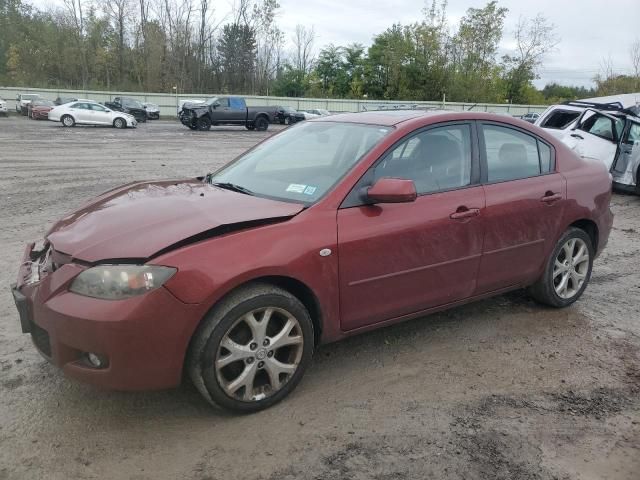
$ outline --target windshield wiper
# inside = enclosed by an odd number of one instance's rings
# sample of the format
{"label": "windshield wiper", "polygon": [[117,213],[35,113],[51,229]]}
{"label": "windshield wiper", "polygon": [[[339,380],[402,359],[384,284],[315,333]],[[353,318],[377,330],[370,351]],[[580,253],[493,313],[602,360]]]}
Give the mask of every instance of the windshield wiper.
{"label": "windshield wiper", "polygon": [[234,191],[248,195],[254,195],[254,192],[242,186],[233,183],[227,182],[217,182],[209,181],[210,184],[217,187],[222,188],[229,190]]}

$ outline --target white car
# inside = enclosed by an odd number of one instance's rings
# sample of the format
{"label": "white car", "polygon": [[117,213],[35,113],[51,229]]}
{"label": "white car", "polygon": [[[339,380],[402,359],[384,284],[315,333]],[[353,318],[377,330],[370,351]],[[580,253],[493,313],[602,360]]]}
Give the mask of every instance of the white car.
{"label": "white car", "polygon": [[1,98],[0,99],[0,114],[7,116],[8,112],[8,109],[6,101]]}
{"label": "white car", "polygon": [[299,111],[299,113],[303,114],[306,121],[311,119],[320,117],[321,115],[313,113],[312,113],[309,111]]}
{"label": "white car", "polygon": [[61,105],[56,107],[49,112],[48,119],[54,121],[60,121],[66,127],[72,127],[77,124],[94,125],[108,125],[117,128],[137,127],[137,122],[133,116],[126,113],[112,110],[96,102],[84,101],[78,101]]}
{"label": "white car", "polygon": [[331,114],[332,113],[325,109],[310,109],[305,111],[308,113],[309,113],[320,116],[330,116]]}

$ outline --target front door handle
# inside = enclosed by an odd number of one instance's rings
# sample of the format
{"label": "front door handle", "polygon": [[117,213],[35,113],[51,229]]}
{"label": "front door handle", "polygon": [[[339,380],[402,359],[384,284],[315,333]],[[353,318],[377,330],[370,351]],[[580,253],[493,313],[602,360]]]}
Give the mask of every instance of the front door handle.
{"label": "front door handle", "polygon": [[574,133],[575,134],[571,134],[571,137],[577,138],[583,140],[584,140],[584,137],[578,134]]}
{"label": "front door handle", "polygon": [[540,201],[545,203],[550,204],[554,203],[562,199],[562,195],[558,193],[548,192],[546,192],[545,196],[543,196],[540,200]]}
{"label": "front door handle", "polygon": [[478,216],[481,210],[477,208],[472,208],[470,209],[466,207],[462,206],[457,209],[454,213],[450,214],[450,218],[456,220],[465,219],[473,217]]}

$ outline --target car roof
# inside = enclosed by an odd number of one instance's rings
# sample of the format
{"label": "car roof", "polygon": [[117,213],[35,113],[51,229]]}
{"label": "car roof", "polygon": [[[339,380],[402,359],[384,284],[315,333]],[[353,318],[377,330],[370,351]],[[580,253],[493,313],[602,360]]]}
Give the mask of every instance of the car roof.
{"label": "car roof", "polygon": [[[428,124],[440,122],[462,120],[486,120],[517,125],[525,128],[529,128],[531,124],[521,119],[509,115],[483,112],[465,111],[433,110],[386,110],[384,111],[372,111],[356,113],[349,113],[337,114],[326,117],[315,118],[309,121],[318,122],[338,122],[357,123],[384,126],[396,126],[403,123]],[[425,122],[428,118],[429,122]]]}

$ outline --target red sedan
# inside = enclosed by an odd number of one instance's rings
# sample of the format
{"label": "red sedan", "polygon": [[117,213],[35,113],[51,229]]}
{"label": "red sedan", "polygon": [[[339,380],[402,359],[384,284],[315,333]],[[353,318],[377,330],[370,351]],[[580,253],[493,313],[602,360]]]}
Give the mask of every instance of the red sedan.
{"label": "red sedan", "polygon": [[254,411],[274,404],[293,390],[309,365],[318,344],[515,289],[528,287],[535,300],[561,308],[576,302],[588,284],[594,259],[605,247],[612,224],[610,176],[601,162],[581,159],[552,136],[525,121],[481,113],[397,111],[337,115],[302,123],[275,135],[217,171],[199,179],[133,183],[105,193],[53,225],[41,247],[27,246],[13,291],[24,332],[30,332],[38,350],[71,377],[112,389],[155,389],[177,386],[186,371],[206,399],[233,410]]}
{"label": "red sedan", "polygon": [[48,113],[56,106],[53,102],[48,100],[44,100],[35,100],[29,103],[27,110],[28,118],[33,119],[48,119]]}

